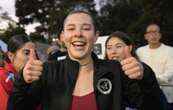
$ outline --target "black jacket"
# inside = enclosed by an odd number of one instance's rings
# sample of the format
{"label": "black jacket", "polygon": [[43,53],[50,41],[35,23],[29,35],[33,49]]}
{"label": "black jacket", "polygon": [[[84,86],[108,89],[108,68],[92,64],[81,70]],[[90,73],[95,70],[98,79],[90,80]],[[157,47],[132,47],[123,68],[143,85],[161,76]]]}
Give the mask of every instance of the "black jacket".
{"label": "black jacket", "polygon": [[[160,97],[163,95],[158,85],[154,74],[150,68],[144,64],[144,75],[143,79],[139,81],[135,80],[131,80],[126,76],[124,74],[119,63],[115,61],[107,61],[98,59],[94,56],[92,56],[94,61],[94,91],[96,98],[96,102],[99,110],[124,110],[126,106],[134,108],[138,108],[140,110],[164,110],[164,100]],[[13,90],[10,96],[9,101],[8,110],[32,110],[32,108],[41,103],[43,110],[71,110],[72,93],[75,86],[76,81],[78,74],[79,68],[79,64],[75,61],[73,61],[67,57],[66,59],[58,62],[48,62],[44,64],[44,69],[40,80],[32,83],[33,84],[26,84],[23,78],[21,73],[15,81]]]}
{"label": "black jacket", "polygon": [[58,61],[62,59],[62,57],[63,59],[65,55],[66,57],[67,52],[62,52],[58,50],[58,51],[55,52],[48,55],[48,61]]}

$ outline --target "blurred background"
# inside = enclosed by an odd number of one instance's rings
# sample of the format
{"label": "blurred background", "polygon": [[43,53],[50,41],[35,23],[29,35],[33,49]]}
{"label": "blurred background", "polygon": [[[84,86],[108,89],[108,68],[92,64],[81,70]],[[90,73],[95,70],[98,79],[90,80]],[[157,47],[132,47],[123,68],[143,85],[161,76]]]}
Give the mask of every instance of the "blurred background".
{"label": "blurred background", "polygon": [[7,42],[10,37],[15,34],[20,33],[25,33],[31,36],[33,40],[43,43],[49,44],[52,40],[52,39],[57,37],[61,31],[64,18],[69,11],[74,8],[81,8],[88,9],[92,13],[95,18],[97,29],[100,33],[101,36],[108,35],[110,32],[118,30],[124,31],[130,35],[138,46],[144,45],[146,42],[143,37],[145,30],[146,26],[150,23],[156,23],[160,25],[163,36],[162,41],[169,45],[173,45],[173,10],[172,6],[173,2],[172,0],[0,0],[0,39]]}

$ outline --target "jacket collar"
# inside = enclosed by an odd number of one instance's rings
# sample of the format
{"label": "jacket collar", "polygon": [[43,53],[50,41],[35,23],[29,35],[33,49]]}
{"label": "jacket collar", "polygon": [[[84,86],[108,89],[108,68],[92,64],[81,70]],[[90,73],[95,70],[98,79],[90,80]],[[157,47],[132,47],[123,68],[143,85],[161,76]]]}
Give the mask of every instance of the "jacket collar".
{"label": "jacket collar", "polygon": [[[106,68],[108,60],[106,60],[98,59],[97,55],[96,54],[92,52],[91,56],[92,56],[93,61],[94,65],[94,77],[100,78],[101,77],[106,74],[110,71],[109,68]],[[66,63],[65,61],[66,66],[64,67],[67,67],[66,70],[71,73],[69,73],[67,74],[73,73],[73,75],[70,75],[72,79],[72,81],[74,81],[78,74],[80,65],[78,62],[71,59],[70,58],[68,55],[66,58]]]}
{"label": "jacket collar", "polygon": [[[108,73],[112,71],[110,70],[108,70],[110,69],[106,67],[108,63],[108,60],[106,60],[98,59],[97,55],[94,53],[90,54],[92,55],[92,57],[94,65],[94,89],[96,89],[97,81],[106,74],[108,74]],[[72,85],[69,87],[73,87],[70,89],[73,89],[75,85],[79,71],[80,64],[78,62],[71,59],[69,58],[71,57],[67,56],[66,60],[66,64],[65,68],[66,67],[65,71],[67,72],[64,72],[68,74],[66,74],[67,76],[65,77],[69,79],[67,79],[68,84]]]}
{"label": "jacket collar", "polygon": [[[110,69],[104,67],[107,65],[105,65],[107,61],[105,59],[105,61],[101,59],[98,59],[97,55],[96,54],[92,52],[91,56],[92,56],[93,61],[94,65],[94,71],[97,75],[98,76],[100,77],[107,73],[109,70]],[[72,72],[70,73],[78,74],[79,69],[80,65],[78,62],[71,59],[70,58],[68,55],[66,58],[66,66],[64,67],[67,67],[68,71]]]}
{"label": "jacket collar", "polygon": [[[95,71],[94,75],[99,78],[110,72],[111,72],[110,68],[107,68],[108,64],[112,61],[108,60],[98,59],[98,58],[93,52],[92,56],[94,63],[94,73]],[[115,62],[114,60],[113,62]]]}

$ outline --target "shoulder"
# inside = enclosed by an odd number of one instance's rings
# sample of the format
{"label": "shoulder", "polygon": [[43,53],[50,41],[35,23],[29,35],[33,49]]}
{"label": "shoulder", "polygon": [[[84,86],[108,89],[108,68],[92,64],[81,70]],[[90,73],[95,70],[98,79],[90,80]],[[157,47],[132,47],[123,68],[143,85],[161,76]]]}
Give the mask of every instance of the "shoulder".
{"label": "shoulder", "polygon": [[16,74],[14,69],[12,65],[7,63],[6,64],[5,62],[3,67],[0,67],[0,79],[3,80],[1,79],[5,80],[10,74],[15,75]]}
{"label": "shoulder", "polygon": [[105,67],[110,68],[114,67],[115,69],[115,65],[117,67],[120,67],[120,65],[119,61],[113,60],[105,60],[99,59],[98,62],[99,60],[99,65]]}
{"label": "shoulder", "polygon": [[3,67],[0,67],[0,74],[5,73],[5,71]]}
{"label": "shoulder", "polygon": [[162,47],[167,49],[171,51],[173,50],[173,47],[162,43],[161,45]]}
{"label": "shoulder", "polygon": [[107,60],[98,58],[93,52],[92,56],[94,63],[94,65],[95,67],[105,71],[105,70],[108,71],[118,69],[122,68],[121,67],[119,61],[113,60]]}
{"label": "shoulder", "polygon": [[40,80],[46,83],[46,84],[50,84],[50,85],[54,82],[55,84],[58,79],[59,81],[60,76],[62,78],[63,77],[64,69],[64,60],[60,61],[50,61],[44,62],[43,67],[43,69],[42,74],[40,79],[42,79]]}
{"label": "shoulder", "polygon": [[136,49],[138,50],[135,51],[140,51],[144,50],[148,48],[148,45],[144,45],[146,46],[142,46]]}
{"label": "shoulder", "polygon": [[120,75],[121,72],[122,74],[122,69],[120,63],[118,61],[112,60],[98,60],[97,63],[96,61],[94,65],[95,67],[99,72],[99,73],[107,75],[105,74],[113,74],[115,76]]}
{"label": "shoulder", "polygon": [[173,55],[173,47],[162,43],[161,45],[161,49],[159,49],[168,53],[166,54]]}
{"label": "shoulder", "polygon": [[58,61],[54,60],[56,61],[48,61],[43,64],[44,71],[45,70],[53,70],[53,71],[57,69],[57,70],[62,66],[64,65],[65,59]]}
{"label": "shoulder", "polygon": [[76,61],[72,60],[68,57],[65,58],[58,61],[48,61],[44,63],[43,68],[43,74],[45,74],[49,76],[54,75],[52,76],[62,75],[65,73],[63,72],[68,72],[77,71],[79,68],[79,63]]}
{"label": "shoulder", "polygon": [[7,75],[7,71],[5,71],[3,67],[0,67],[0,81],[2,81],[6,79]]}
{"label": "shoulder", "polygon": [[136,49],[136,54],[139,55],[142,53],[146,52],[148,48],[148,45],[144,46],[143,46]]}

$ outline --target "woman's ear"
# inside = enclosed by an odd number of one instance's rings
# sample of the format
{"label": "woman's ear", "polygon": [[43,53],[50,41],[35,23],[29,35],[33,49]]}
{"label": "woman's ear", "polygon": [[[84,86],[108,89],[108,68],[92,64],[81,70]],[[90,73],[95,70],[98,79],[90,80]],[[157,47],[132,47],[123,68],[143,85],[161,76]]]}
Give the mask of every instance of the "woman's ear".
{"label": "woman's ear", "polygon": [[133,46],[131,45],[127,46],[129,47],[130,52],[132,52]]}
{"label": "woman's ear", "polygon": [[65,40],[64,35],[64,31],[61,31],[60,35],[60,39],[59,40],[63,42],[64,42],[64,38]]}
{"label": "woman's ear", "polygon": [[9,58],[10,62],[13,62],[14,60],[14,54],[11,52],[7,52],[8,60]]}
{"label": "woman's ear", "polygon": [[95,34],[95,38],[94,42],[96,42],[100,34],[99,30],[98,32],[97,30]]}

